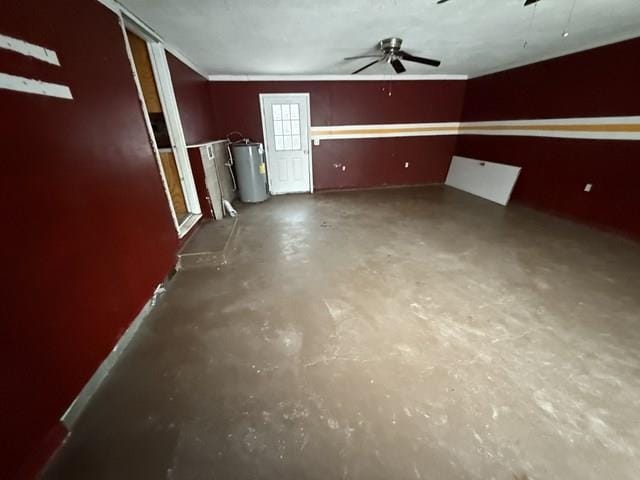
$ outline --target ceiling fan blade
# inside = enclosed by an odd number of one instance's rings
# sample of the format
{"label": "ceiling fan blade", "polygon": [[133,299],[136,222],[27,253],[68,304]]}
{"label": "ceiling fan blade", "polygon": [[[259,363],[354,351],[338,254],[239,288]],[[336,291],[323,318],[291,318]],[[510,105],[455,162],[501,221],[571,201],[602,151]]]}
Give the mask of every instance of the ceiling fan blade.
{"label": "ceiling fan blade", "polygon": [[432,59],[414,56],[405,52],[399,52],[399,56],[404,60],[419,63],[436,67],[440,66],[441,61]]}
{"label": "ceiling fan blade", "polygon": [[447,2],[448,1],[450,0],[438,0],[437,3],[438,4],[442,4]]}
{"label": "ceiling fan blade", "polygon": [[357,56],[345,57],[344,60],[349,60],[365,58],[380,58],[382,57],[378,54],[373,54],[369,55],[363,55]]}
{"label": "ceiling fan blade", "polygon": [[381,60],[379,59],[376,60],[360,68],[352,73],[352,74],[356,74],[366,69],[379,62]]}
{"label": "ceiling fan blade", "polygon": [[398,74],[402,73],[406,71],[406,69],[403,65],[399,59],[392,59],[390,63],[394,69],[397,74]]}

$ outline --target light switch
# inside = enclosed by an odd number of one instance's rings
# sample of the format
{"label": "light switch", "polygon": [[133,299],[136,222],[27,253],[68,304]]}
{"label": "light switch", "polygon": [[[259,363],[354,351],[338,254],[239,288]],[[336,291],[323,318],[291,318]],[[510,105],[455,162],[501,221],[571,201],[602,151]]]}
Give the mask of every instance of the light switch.
{"label": "light switch", "polygon": [[591,192],[592,187],[592,183],[591,185],[590,183],[585,185],[584,190],[586,192]]}

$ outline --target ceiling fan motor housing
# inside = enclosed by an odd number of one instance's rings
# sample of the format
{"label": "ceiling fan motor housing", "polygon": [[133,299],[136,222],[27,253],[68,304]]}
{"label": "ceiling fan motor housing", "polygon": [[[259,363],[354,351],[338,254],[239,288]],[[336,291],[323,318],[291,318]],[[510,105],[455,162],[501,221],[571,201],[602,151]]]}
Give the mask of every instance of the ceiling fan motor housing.
{"label": "ceiling fan motor housing", "polygon": [[379,42],[379,47],[382,52],[387,55],[394,54],[401,50],[402,42],[402,38],[392,37],[384,39]]}

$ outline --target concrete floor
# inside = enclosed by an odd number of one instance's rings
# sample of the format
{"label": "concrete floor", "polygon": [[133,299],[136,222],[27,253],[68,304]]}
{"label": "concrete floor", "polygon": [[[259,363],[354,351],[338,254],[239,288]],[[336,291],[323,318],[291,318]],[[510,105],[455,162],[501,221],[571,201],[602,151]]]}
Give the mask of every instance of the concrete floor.
{"label": "concrete floor", "polygon": [[238,222],[238,218],[230,217],[226,217],[219,220],[209,220],[201,222],[197,231],[186,243],[178,254],[178,263],[179,269],[183,269],[204,266],[218,266],[226,263],[231,240]]}
{"label": "concrete floor", "polygon": [[636,479],[640,478],[640,245],[515,205],[505,208],[444,187],[406,189],[280,197],[263,204],[242,207],[227,265],[180,272],[117,366],[100,389],[44,476],[48,479],[499,479]]}
{"label": "concrete floor", "polygon": [[222,252],[226,247],[235,226],[237,218],[232,217],[226,217],[219,220],[207,220],[201,222],[196,233],[190,238],[182,248],[179,254],[184,255],[195,255]]}

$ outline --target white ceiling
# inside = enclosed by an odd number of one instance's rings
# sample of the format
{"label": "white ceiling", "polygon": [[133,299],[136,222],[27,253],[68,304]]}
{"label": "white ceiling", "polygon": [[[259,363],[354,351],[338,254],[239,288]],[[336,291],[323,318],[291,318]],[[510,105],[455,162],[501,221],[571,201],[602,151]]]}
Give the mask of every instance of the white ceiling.
{"label": "white ceiling", "polygon": [[[368,62],[364,60],[343,61],[343,57],[370,53],[379,39],[396,35],[404,39],[404,48],[411,53],[443,60],[440,69],[407,62],[407,74],[463,74],[471,77],[626,39],[640,35],[640,0],[544,0],[533,6],[523,7],[524,0],[452,0],[440,6],[433,0],[119,0],[122,4],[153,28],[171,45],[208,74],[247,75],[279,75],[347,74]],[[367,70],[368,74],[391,74],[390,65],[379,64]],[[565,39],[562,34],[565,27],[570,33]],[[575,5],[570,24],[569,17],[574,1]]]}

